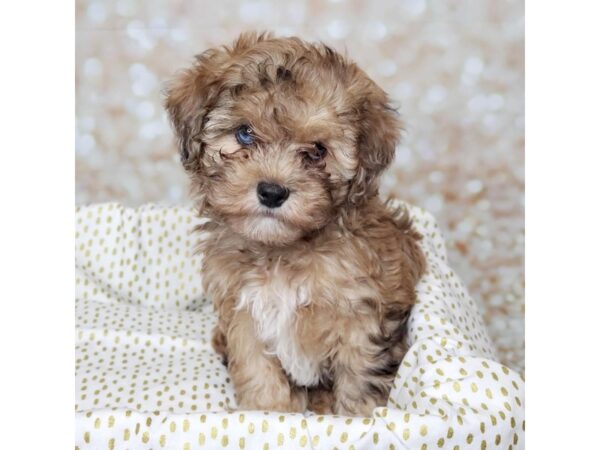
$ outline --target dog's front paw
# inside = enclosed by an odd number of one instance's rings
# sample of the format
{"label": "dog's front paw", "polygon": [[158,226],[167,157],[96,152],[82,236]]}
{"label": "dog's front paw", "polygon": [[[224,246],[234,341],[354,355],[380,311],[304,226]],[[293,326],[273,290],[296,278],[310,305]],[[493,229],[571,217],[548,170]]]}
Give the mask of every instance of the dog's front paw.
{"label": "dog's front paw", "polygon": [[307,407],[307,396],[305,390],[298,390],[280,389],[279,392],[272,391],[268,393],[251,393],[239,393],[238,398],[238,410],[262,410],[284,412],[304,412]]}
{"label": "dog's front paw", "polygon": [[333,410],[335,414],[346,416],[353,416],[370,417],[374,409],[379,406],[377,400],[371,397],[364,397],[359,399],[349,398],[337,398],[335,401]]}

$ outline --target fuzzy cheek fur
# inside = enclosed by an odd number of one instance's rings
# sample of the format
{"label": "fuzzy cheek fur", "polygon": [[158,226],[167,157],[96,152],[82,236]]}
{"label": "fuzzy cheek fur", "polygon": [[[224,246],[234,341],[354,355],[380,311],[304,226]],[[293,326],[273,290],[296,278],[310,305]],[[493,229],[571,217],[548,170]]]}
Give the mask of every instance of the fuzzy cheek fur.
{"label": "fuzzy cheek fur", "polygon": [[[202,279],[206,293],[212,298],[219,317],[212,343],[228,364],[240,409],[331,412],[347,415],[369,415],[374,407],[385,404],[395,374],[405,352],[404,339],[407,318],[415,299],[415,286],[425,269],[425,261],[409,219],[403,210],[392,211],[378,199],[378,178],[392,160],[401,128],[396,113],[389,106],[386,94],[353,63],[323,44],[310,44],[295,38],[275,38],[268,34],[244,34],[231,46],[211,49],[198,56],[193,67],[179,73],[167,89],[166,107],[179,141],[182,163],[190,176],[200,215],[209,219],[201,228],[200,250],[204,253]],[[278,193],[275,204],[266,200],[259,186],[267,184]]]}

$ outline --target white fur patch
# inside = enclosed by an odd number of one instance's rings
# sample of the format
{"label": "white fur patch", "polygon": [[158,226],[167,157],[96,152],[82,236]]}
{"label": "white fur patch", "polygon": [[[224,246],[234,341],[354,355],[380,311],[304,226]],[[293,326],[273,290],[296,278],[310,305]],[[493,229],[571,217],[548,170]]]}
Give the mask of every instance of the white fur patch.
{"label": "white fur patch", "polygon": [[267,283],[250,281],[241,289],[237,308],[248,308],[254,320],[258,336],[266,345],[269,353],[278,357],[284,369],[296,384],[303,386],[313,386],[319,383],[319,370],[318,363],[306,357],[301,350],[297,342],[295,330],[295,317],[297,309],[308,304],[310,301],[306,287],[300,284],[290,285],[284,281],[284,277],[274,274]]}

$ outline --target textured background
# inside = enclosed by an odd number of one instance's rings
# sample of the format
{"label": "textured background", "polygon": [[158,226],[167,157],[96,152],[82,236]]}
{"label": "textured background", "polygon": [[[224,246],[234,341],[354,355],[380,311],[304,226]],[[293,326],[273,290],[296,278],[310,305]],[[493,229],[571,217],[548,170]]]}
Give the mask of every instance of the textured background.
{"label": "textured background", "polygon": [[171,133],[161,105],[163,84],[177,69],[187,65],[195,54],[209,47],[231,42],[242,29],[269,29],[281,35],[297,35],[309,40],[321,40],[347,53],[393,97],[405,120],[406,132],[392,169],[384,176],[382,191],[423,207],[435,214],[447,238],[450,262],[480,306],[502,362],[524,372],[524,278],[523,267],[524,243],[524,15],[522,0],[462,0],[458,1],[394,0],[366,1],[318,0],[304,1],[208,1],[76,0],[76,203],[119,201],[129,206],[153,201],[164,204],[187,204],[187,181],[179,164]]}

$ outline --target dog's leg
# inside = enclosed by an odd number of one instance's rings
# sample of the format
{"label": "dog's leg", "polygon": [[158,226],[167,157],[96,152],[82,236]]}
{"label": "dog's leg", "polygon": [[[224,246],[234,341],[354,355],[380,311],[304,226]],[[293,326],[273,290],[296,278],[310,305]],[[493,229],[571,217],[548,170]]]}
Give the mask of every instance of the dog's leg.
{"label": "dog's leg", "polygon": [[227,346],[226,337],[219,325],[214,328],[211,342],[213,347],[215,351],[221,355],[223,364],[226,366],[228,365],[228,361]]}
{"label": "dog's leg", "polygon": [[389,360],[389,355],[380,355],[381,348],[373,343],[369,338],[369,334],[364,327],[357,326],[347,335],[339,347],[333,362],[334,376],[334,413],[342,415],[357,416],[370,416],[375,406],[385,406],[393,379],[398,366]]}
{"label": "dog's leg", "polygon": [[218,317],[218,321],[213,330],[212,340],[211,342],[215,351],[221,355],[223,364],[228,367],[227,332],[233,313],[235,299],[231,296],[221,296],[213,294],[215,309]]}
{"label": "dog's leg", "polygon": [[307,399],[305,390],[293,388],[276,357],[266,354],[264,344],[256,337],[253,320],[246,311],[237,311],[232,318],[227,335],[227,348],[229,360],[229,370],[236,392],[238,408],[248,410],[269,410],[287,412],[302,412],[306,409]]}

